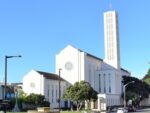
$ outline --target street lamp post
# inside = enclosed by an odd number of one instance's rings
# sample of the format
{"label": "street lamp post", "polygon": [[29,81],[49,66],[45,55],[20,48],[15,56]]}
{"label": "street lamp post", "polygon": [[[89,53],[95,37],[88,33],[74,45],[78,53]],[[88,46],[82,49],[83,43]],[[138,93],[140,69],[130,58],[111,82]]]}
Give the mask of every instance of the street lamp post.
{"label": "street lamp post", "polygon": [[59,97],[58,101],[59,105],[59,113],[60,113],[60,100],[61,96],[60,85],[60,77],[61,71],[62,69],[60,67],[59,72]]}
{"label": "street lamp post", "polygon": [[124,108],[126,108],[126,86],[132,83],[135,83],[135,81],[132,81],[128,83],[123,86],[124,94]]}
{"label": "street lamp post", "polygon": [[[6,93],[7,83],[7,59],[17,57],[21,57],[21,55],[17,55],[19,56],[5,56],[5,78],[4,91],[4,100],[8,99],[5,97],[7,97]],[[6,113],[6,105],[5,108],[5,112],[3,113]]]}

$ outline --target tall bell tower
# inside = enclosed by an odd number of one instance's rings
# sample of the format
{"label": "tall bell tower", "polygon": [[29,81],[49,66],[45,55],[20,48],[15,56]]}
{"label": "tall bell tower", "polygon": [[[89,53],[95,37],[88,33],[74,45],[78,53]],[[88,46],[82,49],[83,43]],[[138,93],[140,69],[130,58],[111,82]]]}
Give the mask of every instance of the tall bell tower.
{"label": "tall bell tower", "polygon": [[104,61],[117,69],[120,69],[120,57],[119,42],[119,36],[118,21],[118,17],[116,12],[114,11],[107,11],[109,12],[105,12],[104,15],[104,36],[105,52],[105,57]]}

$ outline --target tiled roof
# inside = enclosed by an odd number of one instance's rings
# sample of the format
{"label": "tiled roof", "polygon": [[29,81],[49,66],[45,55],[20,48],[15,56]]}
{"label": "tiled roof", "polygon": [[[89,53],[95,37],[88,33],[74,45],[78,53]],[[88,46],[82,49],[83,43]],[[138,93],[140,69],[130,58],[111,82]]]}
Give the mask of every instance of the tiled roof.
{"label": "tiled roof", "polygon": [[[59,80],[59,76],[56,74],[50,73],[39,71],[37,71],[37,72],[45,77],[45,78],[55,80]],[[61,82],[62,81],[66,81],[64,79],[60,77]]]}
{"label": "tiled roof", "polygon": [[77,49],[81,52],[85,52],[87,55],[88,56],[92,57],[98,60],[102,61],[104,60],[100,58],[91,54],[80,49]]}
{"label": "tiled roof", "polygon": [[130,72],[122,68],[120,69],[125,72],[130,73]]}
{"label": "tiled roof", "polygon": [[87,56],[89,56],[101,61],[104,61],[102,59],[91,54],[87,53]]}

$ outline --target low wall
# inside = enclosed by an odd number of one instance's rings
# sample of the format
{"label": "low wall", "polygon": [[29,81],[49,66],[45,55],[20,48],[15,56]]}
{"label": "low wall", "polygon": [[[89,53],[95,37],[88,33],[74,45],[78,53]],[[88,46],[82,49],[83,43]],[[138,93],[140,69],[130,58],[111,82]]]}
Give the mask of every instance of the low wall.
{"label": "low wall", "polygon": [[59,113],[59,111],[53,111],[43,112],[39,112],[36,110],[28,110],[27,113]]}
{"label": "low wall", "polygon": [[28,110],[27,113],[59,113],[59,110],[50,110],[50,107],[38,107],[37,110]]}

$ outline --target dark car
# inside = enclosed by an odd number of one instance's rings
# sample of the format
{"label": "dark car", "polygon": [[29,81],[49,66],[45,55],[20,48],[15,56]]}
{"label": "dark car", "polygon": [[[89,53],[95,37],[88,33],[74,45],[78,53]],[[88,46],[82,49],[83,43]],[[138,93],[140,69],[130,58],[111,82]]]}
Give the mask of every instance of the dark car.
{"label": "dark car", "polygon": [[10,101],[6,100],[5,101],[1,101],[0,104],[0,112],[2,110],[3,111],[7,109],[10,109]]}
{"label": "dark car", "polygon": [[136,110],[137,109],[133,106],[128,106],[127,110],[129,111],[127,112],[135,112]]}

